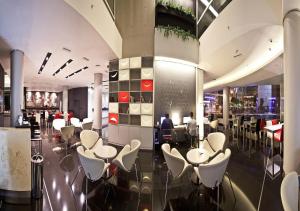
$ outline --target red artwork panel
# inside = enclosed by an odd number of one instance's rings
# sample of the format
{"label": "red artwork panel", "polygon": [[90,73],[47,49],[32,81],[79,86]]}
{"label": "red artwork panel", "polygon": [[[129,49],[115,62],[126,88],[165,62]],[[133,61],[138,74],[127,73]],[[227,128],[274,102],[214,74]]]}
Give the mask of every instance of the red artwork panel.
{"label": "red artwork panel", "polygon": [[118,124],[118,114],[113,113],[109,113],[109,123],[112,124]]}
{"label": "red artwork panel", "polygon": [[130,92],[119,92],[118,97],[119,102],[128,103],[130,98],[129,93]]}
{"label": "red artwork panel", "polygon": [[142,80],[141,83],[141,91],[144,92],[150,92],[148,91],[152,92],[153,90],[153,80]]}

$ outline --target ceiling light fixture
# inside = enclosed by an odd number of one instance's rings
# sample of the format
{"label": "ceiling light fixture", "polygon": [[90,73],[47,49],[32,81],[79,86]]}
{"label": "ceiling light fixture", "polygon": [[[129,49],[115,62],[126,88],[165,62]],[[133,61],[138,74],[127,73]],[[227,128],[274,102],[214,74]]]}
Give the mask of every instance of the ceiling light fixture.
{"label": "ceiling light fixture", "polygon": [[65,47],[62,48],[64,51],[71,52],[71,50]]}
{"label": "ceiling light fixture", "polygon": [[45,59],[44,59],[42,64],[38,72],[38,74],[42,74],[41,73],[49,59],[52,54],[53,53],[48,52],[46,55]]}
{"label": "ceiling light fixture", "polygon": [[74,60],[70,59],[65,63],[54,73],[53,72],[53,76],[54,76],[60,72],[62,70],[69,64]]}
{"label": "ceiling light fixture", "polygon": [[82,71],[83,70],[88,69],[88,67],[86,66],[76,71],[65,77],[66,79]]}

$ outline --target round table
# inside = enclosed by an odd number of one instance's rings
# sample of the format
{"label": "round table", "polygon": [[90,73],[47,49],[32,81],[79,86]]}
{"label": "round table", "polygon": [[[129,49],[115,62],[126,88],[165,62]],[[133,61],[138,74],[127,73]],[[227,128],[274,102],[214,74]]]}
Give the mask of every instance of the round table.
{"label": "round table", "polygon": [[104,146],[98,147],[96,148],[94,152],[98,157],[106,160],[114,158],[117,154],[117,151],[115,147],[107,145],[102,145]]}
{"label": "round table", "polygon": [[207,162],[209,158],[209,155],[204,151],[206,150],[202,150],[199,148],[194,148],[196,149],[192,149],[188,151],[186,155],[187,159],[190,163],[194,165],[198,165],[202,163]]}
{"label": "round table", "polygon": [[[106,162],[107,164],[108,162],[108,160],[113,158],[117,155],[117,151],[115,147],[107,145],[102,145],[104,146],[98,147],[94,150],[95,155],[100,158],[104,159]],[[110,177],[109,168],[107,170],[107,178],[109,178]]]}

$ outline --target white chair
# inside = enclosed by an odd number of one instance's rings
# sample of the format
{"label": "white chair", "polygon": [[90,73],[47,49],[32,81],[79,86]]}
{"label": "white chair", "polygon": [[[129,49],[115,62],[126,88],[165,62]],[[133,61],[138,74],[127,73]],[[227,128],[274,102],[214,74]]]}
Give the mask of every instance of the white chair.
{"label": "white chair", "polygon": [[299,185],[298,176],[296,172],[291,172],[285,176],[281,184],[281,191],[280,189],[281,194],[282,206],[283,204],[284,211],[298,211],[298,203],[299,189]]}
{"label": "white chair", "polygon": [[216,131],[219,123],[219,120],[214,120],[210,122],[209,123],[210,129],[211,131],[211,127],[214,131]]}
{"label": "white chair", "polygon": [[92,149],[96,144],[99,138],[99,134],[97,132],[90,130],[82,130],[80,134],[80,138],[81,144],[85,149]]}
{"label": "white chair", "polygon": [[[194,170],[199,179],[201,184],[202,184],[206,187],[213,189],[217,188],[217,201],[218,211],[219,209],[219,186],[223,179],[229,160],[231,153],[230,149],[226,149],[225,154],[223,153],[218,154],[215,158],[208,163],[204,164],[199,164],[199,166],[198,167],[194,167]],[[233,190],[230,177],[228,176],[232,190],[233,191]],[[234,191],[233,193],[234,195],[234,199],[235,197]]]}
{"label": "white chair", "polygon": [[201,143],[200,144],[200,149],[203,149],[208,154],[210,158],[212,158],[218,154],[218,153],[223,151],[225,143],[226,138],[224,134],[225,133],[219,132],[216,132],[208,134],[207,139],[206,139]]}
{"label": "white chair", "polygon": [[115,159],[113,159],[112,163],[113,163],[117,166],[123,170],[127,172],[130,172],[134,164],[135,169],[137,182],[138,182],[137,168],[135,162],[137,158],[141,143],[139,140],[135,139],[133,139],[130,144],[125,145],[121,151],[119,153]]}
{"label": "white chair", "polygon": [[[266,148],[268,144],[268,140],[270,140],[270,146],[273,138],[273,136],[272,132],[267,131],[266,135],[267,135],[265,142],[265,146]],[[266,126],[272,126],[272,120],[267,120],[266,122]]]}
{"label": "white chair", "polygon": [[72,125],[78,128],[81,128],[81,123],[79,119],[74,117],[73,116],[70,120],[71,125]]}
{"label": "white chair", "polygon": [[85,122],[87,123],[82,123],[82,129],[85,130],[92,130],[93,122]]}
{"label": "white chair", "polygon": [[165,200],[164,209],[166,206],[166,200],[167,196],[168,182],[169,174],[171,174],[173,178],[174,179],[178,179],[182,177],[187,170],[192,168],[192,165],[188,163],[176,148],[171,149],[169,144],[166,143],[161,146],[161,148],[168,168],[166,184],[165,196]]}
{"label": "white chair", "polygon": [[82,122],[85,123],[93,122],[93,119],[91,118],[84,118]]}
{"label": "white chair", "polygon": [[[87,196],[88,188],[88,180],[90,180],[93,182],[98,180],[102,178],[105,173],[110,165],[109,163],[105,163],[104,160],[95,157],[95,155],[89,150],[83,150],[85,149],[81,146],[80,145],[77,149],[78,154],[81,165],[84,170],[84,171],[86,178],[86,194],[85,192],[86,205],[87,207],[87,202],[88,194]],[[72,185],[76,178],[76,176],[72,183]]]}
{"label": "white chair", "polygon": [[52,126],[53,128],[54,129],[58,131],[60,131],[62,127],[66,126],[65,125],[65,123],[64,119],[54,119],[53,122]]}

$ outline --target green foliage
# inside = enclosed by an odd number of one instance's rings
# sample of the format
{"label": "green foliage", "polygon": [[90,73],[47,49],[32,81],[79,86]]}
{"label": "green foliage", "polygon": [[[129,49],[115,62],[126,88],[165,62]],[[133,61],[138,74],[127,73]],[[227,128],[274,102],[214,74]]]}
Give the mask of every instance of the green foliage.
{"label": "green foliage", "polygon": [[195,21],[196,19],[196,18],[193,13],[192,9],[188,8],[185,7],[177,3],[173,0],[158,0],[157,3],[158,5],[162,5],[163,6],[167,9],[171,8],[171,9],[175,10],[180,13],[184,13],[186,15],[191,16]]}
{"label": "green foliage", "polygon": [[196,36],[189,31],[186,31],[180,28],[181,27],[169,26],[170,25],[166,26],[158,25],[157,28],[159,31],[163,33],[165,37],[169,37],[170,36],[175,35],[179,38],[180,38],[184,41],[191,39],[196,39]]}

